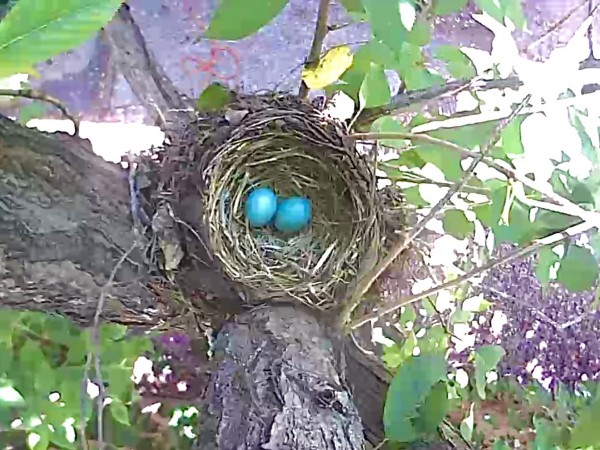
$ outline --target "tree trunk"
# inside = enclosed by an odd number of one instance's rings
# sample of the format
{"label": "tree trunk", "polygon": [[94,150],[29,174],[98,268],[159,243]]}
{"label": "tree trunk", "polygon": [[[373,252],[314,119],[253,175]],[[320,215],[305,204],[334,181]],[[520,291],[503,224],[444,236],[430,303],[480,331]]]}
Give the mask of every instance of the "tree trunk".
{"label": "tree trunk", "polygon": [[[129,254],[117,272],[112,287],[105,286],[117,261],[130,251],[136,237],[132,230],[127,175],[119,166],[106,162],[94,154],[89,143],[63,133],[45,134],[25,128],[4,117],[0,118],[0,305],[5,308],[50,312],[67,316],[83,326],[91,325],[101,293],[105,296],[102,320],[148,329],[173,317],[169,305],[161,305],[148,288],[149,277],[142,252],[137,250]],[[364,439],[359,413],[364,411],[364,435],[375,443],[382,439],[382,402],[387,386],[387,374],[373,361],[366,361],[351,343],[346,345],[347,382],[337,355],[341,347],[328,337],[324,326],[308,312],[292,306],[258,308],[240,315],[221,329],[216,340],[217,355],[203,410],[206,415],[199,433],[198,449],[252,449],[257,448],[288,449],[360,449]],[[353,395],[357,399],[358,413],[353,402]]]}
{"label": "tree trunk", "polygon": [[[0,297],[3,307],[52,312],[68,316],[82,325],[90,325],[101,292],[118,260],[128,251],[134,238],[131,226],[127,177],[119,166],[105,162],[94,154],[89,143],[62,133],[56,133],[52,136],[26,129],[5,118],[0,116]],[[105,294],[104,319],[122,324],[148,326],[157,325],[164,317],[146,286],[146,272],[139,252],[130,255],[117,273],[113,285]]]}

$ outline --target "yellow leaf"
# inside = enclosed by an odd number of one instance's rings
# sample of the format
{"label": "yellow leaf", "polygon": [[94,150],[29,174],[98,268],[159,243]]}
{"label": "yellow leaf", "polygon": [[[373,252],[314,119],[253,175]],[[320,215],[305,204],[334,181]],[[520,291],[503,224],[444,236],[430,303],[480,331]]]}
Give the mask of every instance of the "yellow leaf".
{"label": "yellow leaf", "polygon": [[342,74],[352,65],[353,57],[351,50],[348,46],[339,46],[331,49],[320,59],[316,67],[309,68],[305,68],[302,73],[302,79],[309,88],[314,89],[321,89],[337,81]]}

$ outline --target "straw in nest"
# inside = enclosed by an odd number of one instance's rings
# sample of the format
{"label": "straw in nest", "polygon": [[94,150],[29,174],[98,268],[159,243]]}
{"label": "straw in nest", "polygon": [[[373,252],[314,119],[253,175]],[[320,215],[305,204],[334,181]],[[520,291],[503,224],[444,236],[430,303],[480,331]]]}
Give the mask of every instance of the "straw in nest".
{"label": "straw in nest", "polygon": [[[327,309],[337,304],[345,295],[347,286],[354,280],[365,255],[376,246],[380,238],[380,215],[372,164],[343,140],[344,132],[340,126],[324,118],[319,111],[291,97],[262,98],[259,107],[246,109],[247,113],[225,142],[210,149],[202,148],[204,156],[201,166],[204,189],[203,208],[210,249],[219,261],[225,274],[231,279],[251,289],[256,299],[276,298],[295,299],[318,309]],[[244,215],[244,202],[251,190],[260,186],[270,186],[280,197],[303,196],[311,200],[313,213],[310,227],[296,235],[284,235],[271,227],[250,228]]]}

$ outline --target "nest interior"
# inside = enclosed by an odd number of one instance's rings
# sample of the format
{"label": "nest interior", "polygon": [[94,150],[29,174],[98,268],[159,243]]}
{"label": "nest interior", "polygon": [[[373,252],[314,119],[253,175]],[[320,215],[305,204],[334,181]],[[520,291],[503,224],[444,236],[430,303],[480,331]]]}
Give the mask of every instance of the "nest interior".
{"label": "nest interior", "polygon": [[[317,109],[292,97],[282,96],[266,96],[238,99],[219,114],[201,116],[188,127],[177,147],[178,169],[170,174],[171,191],[193,191],[199,195],[201,218],[195,226],[203,228],[194,235],[204,237],[207,249],[227,278],[245,287],[246,301],[254,303],[272,299],[296,300],[318,309],[327,309],[338,304],[345,297],[348,286],[355,278],[365,255],[378,246],[381,232],[380,208],[372,162],[344,140],[345,131],[341,125],[327,118]],[[270,186],[280,197],[299,196],[308,197],[312,204],[312,222],[301,233],[289,235],[280,233],[272,227],[253,228],[248,225],[244,213],[245,200],[250,191],[258,186]],[[181,164],[186,158],[191,164]]]}

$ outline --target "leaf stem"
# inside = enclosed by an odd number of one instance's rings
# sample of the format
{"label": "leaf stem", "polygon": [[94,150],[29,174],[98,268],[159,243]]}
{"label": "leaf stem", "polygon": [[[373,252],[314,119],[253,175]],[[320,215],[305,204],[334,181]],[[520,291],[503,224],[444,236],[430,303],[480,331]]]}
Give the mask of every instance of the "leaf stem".
{"label": "leaf stem", "polygon": [[[320,0],[315,31],[310,51],[307,60],[308,61],[307,66],[315,64],[318,62],[323,44],[324,39],[328,32],[329,8],[329,4],[330,0]],[[308,97],[309,89],[307,85],[302,80],[298,97],[305,99]]]}

